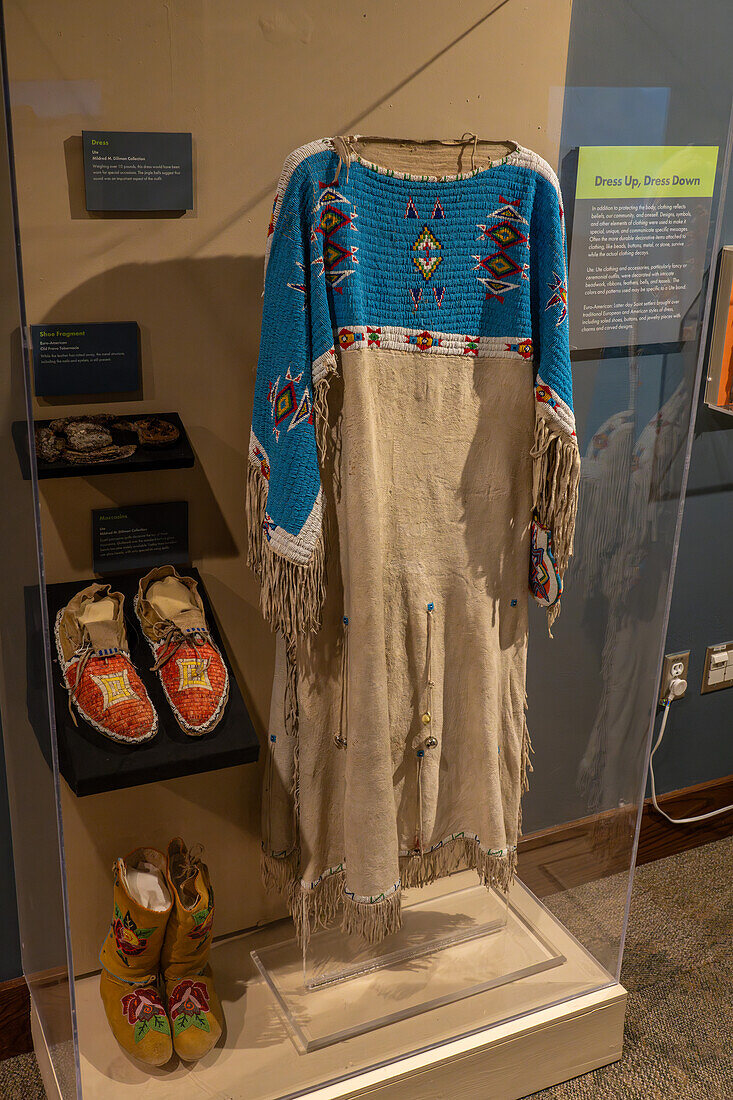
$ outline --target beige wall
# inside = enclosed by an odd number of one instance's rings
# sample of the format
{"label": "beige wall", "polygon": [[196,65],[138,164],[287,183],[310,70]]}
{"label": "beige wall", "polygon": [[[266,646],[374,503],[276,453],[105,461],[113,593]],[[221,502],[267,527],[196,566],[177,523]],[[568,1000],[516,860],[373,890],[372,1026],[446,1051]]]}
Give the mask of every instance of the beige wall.
{"label": "beige wall", "polygon": [[[141,403],[120,402],[118,411],[177,409],[189,430],[198,459],[195,470],[44,481],[41,511],[49,582],[90,576],[90,510],[98,506],[183,498],[190,500],[192,554],[205,579],[257,729],[262,732],[269,698],[273,644],[258,612],[256,586],[245,565],[244,472],[260,321],[263,245],[274,186],[287,152],[314,137],[350,131],[406,136],[457,136],[469,129],[484,137],[512,137],[555,163],[559,136],[553,106],[564,83],[571,0],[511,0],[491,6],[476,0],[447,5],[439,0],[366,0],[362,3],[288,0],[275,4],[195,0],[72,0],[8,0],[6,13],[28,321],[138,320],[142,330],[144,393]],[[277,912],[261,895],[258,874],[258,768],[251,766],[77,800],[67,790],[64,805],[77,971],[95,967],[99,940],[109,919],[109,872],[114,856],[138,843],[161,844],[177,832],[206,845],[218,899],[218,933],[248,926]],[[195,210],[182,218],[89,216],[84,209],[81,129],[191,130],[195,149]],[[37,402],[38,415],[69,414],[90,406]]]}

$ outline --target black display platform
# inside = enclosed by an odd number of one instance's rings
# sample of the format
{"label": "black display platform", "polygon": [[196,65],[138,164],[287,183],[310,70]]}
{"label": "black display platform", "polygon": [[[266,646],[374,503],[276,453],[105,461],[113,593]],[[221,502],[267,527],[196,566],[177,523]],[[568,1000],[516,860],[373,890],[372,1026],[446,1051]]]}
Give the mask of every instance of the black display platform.
{"label": "black display platform", "polygon": [[[188,737],[175,721],[157,676],[151,672],[152,655],[133,610],[133,601],[139,578],[138,574],[112,575],[97,579],[125,595],[125,616],[132,661],[146,687],[159,719],[158,734],[149,742],[129,747],[106,738],[84,722],[75,710],[78,726],[74,725],[68,706],[68,696],[57,657],[53,632],[57,612],[78,592],[94,580],[48,585],[48,605],[53,675],[53,690],[60,772],[77,797],[204,772],[257,761],[259,753],[259,743],[236,680],[199,573],[195,568],[178,567],[179,574],[196,577],[213,639],[229,667],[229,697],[223,718],[212,731],[198,738]],[[37,589],[26,589],[26,604],[28,620],[27,651],[29,666],[29,685],[44,683],[33,666],[43,659],[43,640]],[[28,697],[29,716],[44,754],[48,756],[48,739],[44,692],[37,690]]]}
{"label": "black display platform", "polygon": [[[79,464],[60,461],[52,463],[37,458],[38,479],[75,477],[125,472],[134,472],[193,467],[195,463],[195,455],[180,417],[176,412],[164,413],[143,413],[124,415],[116,418],[121,421],[140,419],[145,416],[153,416],[170,421],[179,428],[180,435],[177,441],[171,445],[153,446],[138,445],[133,455],[126,459],[112,462]],[[12,434],[24,481],[30,479],[27,425],[25,421],[17,421],[12,423]],[[51,420],[35,420],[35,427],[47,427]]]}

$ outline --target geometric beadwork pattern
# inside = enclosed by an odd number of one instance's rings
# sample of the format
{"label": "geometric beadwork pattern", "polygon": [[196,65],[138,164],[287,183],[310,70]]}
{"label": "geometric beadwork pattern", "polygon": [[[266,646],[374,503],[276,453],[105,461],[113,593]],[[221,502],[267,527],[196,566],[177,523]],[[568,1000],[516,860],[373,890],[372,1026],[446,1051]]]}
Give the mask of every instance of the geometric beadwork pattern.
{"label": "geometric beadwork pattern", "polygon": [[506,221],[496,226],[493,226],[486,230],[485,236],[494,240],[500,248],[506,248],[521,242],[526,242],[526,236],[518,231],[510,222]]}
{"label": "geometric beadwork pattern", "polygon": [[298,405],[295,387],[303,379],[303,372],[293,375],[289,366],[285,376],[285,385],[280,388],[281,376],[269,384],[268,401],[271,407],[271,413],[274,424],[272,430],[276,440],[279,440],[282,422],[288,418],[295,410]]}
{"label": "geometric beadwork pattern", "polygon": [[193,688],[199,688],[209,691],[213,690],[208,674],[208,661],[194,658],[178,658],[177,663],[179,670],[179,691],[184,691]]}
{"label": "geometric beadwork pattern", "polygon": [[545,564],[545,554],[542,548],[532,548],[531,553],[531,565],[530,582],[531,588],[536,597],[540,596],[547,599],[549,588],[550,576]]}
{"label": "geometric beadwork pattern", "polygon": [[332,240],[328,240],[324,245],[323,254],[325,268],[329,271],[333,269],[342,259],[350,254],[348,250]]}
{"label": "geometric beadwork pattern", "polygon": [[540,522],[535,515],[530,526],[530,564],[529,587],[534,598],[543,606],[551,606],[557,602],[562,592],[562,579],[558,572],[554,553],[552,532],[550,528]]}
{"label": "geometric beadwork pattern", "polygon": [[296,413],[289,425],[288,430],[289,432],[304,422],[313,422],[312,406],[308,387],[306,386]]}
{"label": "geometric beadwork pattern", "polygon": [[[322,191],[314,210],[315,222],[312,228],[312,237],[319,233],[324,237],[322,273],[332,289],[341,295],[343,288],[339,285],[350,276],[354,274],[355,268],[351,266],[344,266],[346,261],[354,264],[358,263],[356,256],[358,250],[356,246],[348,246],[334,239],[334,235],[343,230],[356,229],[355,222],[356,214],[350,201],[340,192],[331,186],[320,183]],[[351,208],[349,213],[341,207]]]}
{"label": "geometric beadwork pattern", "polygon": [[116,704],[138,698],[137,694],[133,691],[129,683],[128,672],[126,668],[122,668],[120,671],[107,674],[91,675],[93,680],[102,693],[103,699],[103,710],[107,710]]}
{"label": "geometric beadwork pattern", "polygon": [[[510,283],[497,278],[478,276],[478,281],[484,286],[486,299],[496,298],[500,302],[504,302],[504,295],[509,291],[518,289],[519,283]],[[473,270],[477,270],[483,265],[479,264]],[[479,259],[478,256],[473,258]]]}
{"label": "geometric beadwork pattern", "polygon": [[533,346],[531,338],[514,343],[510,342],[506,344],[506,350],[515,352],[525,359],[532,359],[533,355]]}
{"label": "geometric beadwork pattern", "polygon": [[565,319],[567,314],[567,289],[565,284],[557,273],[553,271],[553,281],[548,284],[552,293],[545,310],[547,310],[556,305],[560,306],[558,318],[556,321],[556,327],[559,327]]}
{"label": "geometric beadwork pattern", "polygon": [[442,260],[441,250],[442,244],[425,224],[422,230],[413,244],[412,249],[415,254],[412,262],[427,282],[432,276]]}
{"label": "geometric beadwork pattern", "polygon": [[[509,201],[500,195],[499,200],[501,205],[490,213],[487,217],[494,219],[508,220],[527,225],[527,219],[522,216],[518,208],[520,204],[520,199]],[[488,225],[478,225],[485,232]]]}
{"label": "geometric beadwork pattern", "polygon": [[[478,281],[483,285],[486,299],[495,299],[503,303],[505,294],[509,291],[518,289],[521,284],[506,282],[507,277],[521,273],[523,279],[527,277],[528,264],[516,261],[505,250],[521,244],[529,249],[528,236],[517,226],[529,224],[518,208],[520,200],[508,200],[500,194],[500,205],[489,213],[486,223],[477,223],[477,228],[481,231],[477,239],[491,241],[499,250],[486,256],[474,255],[477,264],[472,270],[477,271],[484,270],[490,275],[477,275]],[[491,222],[491,218],[497,219],[496,225]]]}
{"label": "geometric beadwork pattern", "polygon": [[425,331],[405,336],[406,343],[416,346],[419,351],[426,351],[435,346],[440,346],[442,342],[441,338],[437,335],[424,330]]}
{"label": "geometric beadwork pattern", "polygon": [[296,406],[295,391],[292,382],[288,382],[277,394],[275,398],[274,413],[275,423],[279,426],[281,422],[289,416],[294,410]]}
{"label": "geometric beadwork pattern", "polygon": [[519,266],[507,255],[502,251],[498,251],[492,255],[479,260],[479,263],[475,269],[482,268],[490,272],[497,278],[503,278],[509,275],[515,274],[521,270]]}
{"label": "geometric beadwork pattern", "polygon": [[324,208],[321,213],[318,225],[319,230],[326,236],[349,224],[349,218],[334,207],[329,205]]}

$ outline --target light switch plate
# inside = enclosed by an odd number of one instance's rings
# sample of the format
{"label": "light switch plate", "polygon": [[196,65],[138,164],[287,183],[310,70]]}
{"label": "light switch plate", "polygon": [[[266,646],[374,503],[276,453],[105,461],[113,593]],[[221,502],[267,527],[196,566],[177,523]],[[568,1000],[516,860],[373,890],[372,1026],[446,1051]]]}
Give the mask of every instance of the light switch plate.
{"label": "light switch plate", "polygon": [[[701,689],[701,694],[733,687],[733,641],[707,647]],[[725,661],[721,661],[721,657],[726,657]]]}

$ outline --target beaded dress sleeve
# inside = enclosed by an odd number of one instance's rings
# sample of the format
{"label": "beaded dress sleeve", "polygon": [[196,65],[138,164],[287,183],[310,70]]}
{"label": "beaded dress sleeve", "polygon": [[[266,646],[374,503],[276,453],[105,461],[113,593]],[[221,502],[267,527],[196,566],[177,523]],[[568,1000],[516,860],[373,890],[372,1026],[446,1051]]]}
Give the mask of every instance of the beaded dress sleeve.
{"label": "beaded dress sleeve", "polygon": [[295,637],[318,630],[325,583],[324,503],[319,470],[319,429],[323,430],[328,382],[335,369],[333,339],[323,281],[318,276],[323,266],[322,239],[311,230],[312,182],[306,164],[293,166],[286,163],[276,195],[268,236],[261,340],[257,370],[247,478],[248,562],[260,580],[262,614],[292,649]]}
{"label": "beaded dress sleeve", "polygon": [[548,622],[550,626],[559,613],[563,577],[572,553],[576,515],[580,464],[572,399],[572,378],[569,348],[566,253],[562,200],[556,178],[539,177],[532,210],[530,232],[530,292],[534,356],[536,405],[534,458],[534,515],[530,572],[530,589],[537,602],[548,608]]}

